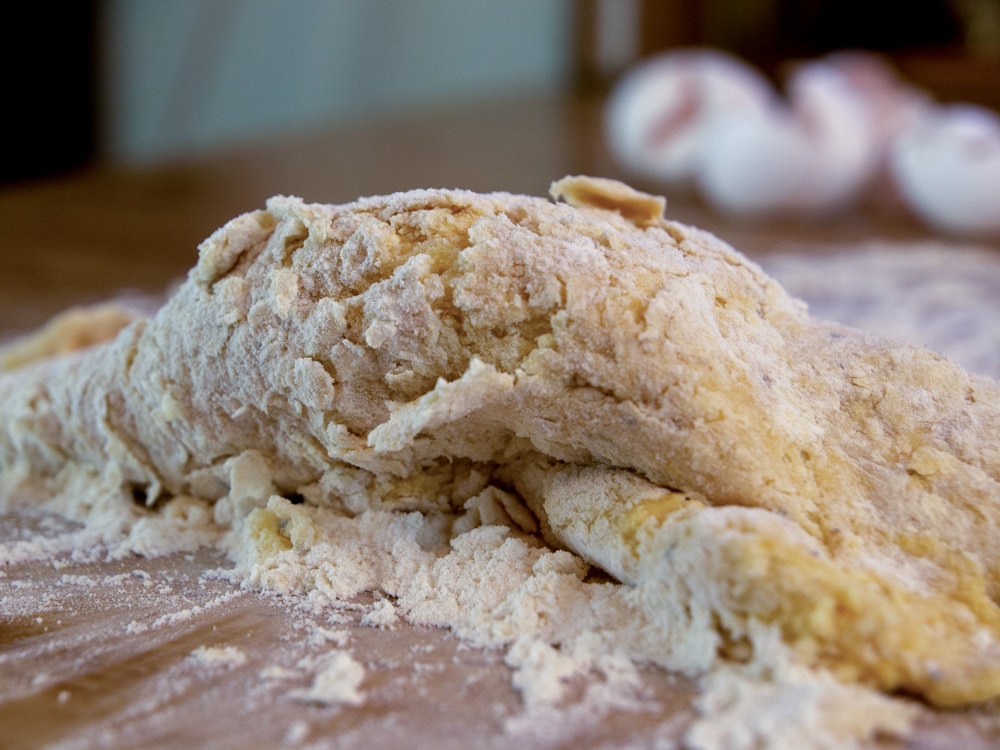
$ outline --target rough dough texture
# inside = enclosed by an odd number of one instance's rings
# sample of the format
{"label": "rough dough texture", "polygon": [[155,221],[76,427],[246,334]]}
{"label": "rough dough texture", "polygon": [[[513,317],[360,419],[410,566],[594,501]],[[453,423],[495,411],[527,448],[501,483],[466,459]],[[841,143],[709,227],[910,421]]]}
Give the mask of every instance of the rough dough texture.
{"label": "rough dough texture", "polygon": [[[359,514],[372,507],[443,514],[478,504],[482,524],[503,513],[527,534],[540,533],[636,588],[647,616],[668,631],[679,616],[703,625],[710,653],[684,655],[691,670],[753,658],[775,630],[802,662],[887,691],[905,691],[945,707],[984,700],[1000,694],[1000,387],[933,354],[815,320],[757,267],[715,237],[662,218],[664,201],[603,179],[567,178],[552,186],[559,203],[523,196],[420,190],[330,207],[277,196],[263,210],[237,217],[204,242],[188,279],[154,317],[129,324],[114,340],[72,355],[26,365],[0,377],[0,492],[10,501],[41,481],[56,493],[81,471],[121,493],[122,507],[171,495],[224,498],[247,511],[251,553],[261,559],[317,541],[273,495]],[[646,656],[672,666],[678,655],[659,657],[654,632]]]}

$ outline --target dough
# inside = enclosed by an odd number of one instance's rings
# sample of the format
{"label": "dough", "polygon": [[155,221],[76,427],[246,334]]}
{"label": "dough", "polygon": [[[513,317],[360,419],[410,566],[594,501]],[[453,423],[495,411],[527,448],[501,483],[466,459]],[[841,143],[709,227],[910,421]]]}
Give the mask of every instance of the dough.
{"label": "dough", "polygon": [[139,315],[120,304],[108,302],[86,307],[70,308],[53,317],[46,325],[32,334],[11,342],[0,348],[0,371],[14,369],[36,361],[86,348],[113,338],[119,331]]}
{"label": "dough", "polygon": [[156,315],[130,323],[109,343],[24,365],[0,377],[0,492],[11,503],[41,482],[56,495],[82,473],[119,498],[123,514],[137,499],[152,507],[173,495],[223,499],[246,516],[257,559],[316,543],[314,530],[281,512],[272,495],[358,514],[371,507],[447,514],[478,498],[482,523],[499,514],[577,554],[638,591],[647,616],[667,629],[680,608],[714,634],[715,658],[740,662],[758,656],[774,631],[802,662],[889,692],[904,691],[945,707],[984,700],[1000,694],[1000,531],[1000,389],[995,381],[971,375],[938,355],[817,320],[746,258],[708,234],[663,218],[664,201],[607,180],[571,176],[552,185],[556,203],[521,195],[419,190],[329,207],[276,196],[263,210],[237,217],[205,241],[187,280]]}

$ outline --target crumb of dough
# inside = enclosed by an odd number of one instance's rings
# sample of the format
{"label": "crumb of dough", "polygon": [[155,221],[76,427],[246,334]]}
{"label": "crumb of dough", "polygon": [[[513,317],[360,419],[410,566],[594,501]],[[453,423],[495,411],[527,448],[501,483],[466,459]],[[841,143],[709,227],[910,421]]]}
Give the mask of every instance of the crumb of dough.
{"label": "crumb of dough", "polygon": [[383,598],[375,601],[361,619],[361,623],[370,627],[383,628],[391,628],[395,623],[397,619],[397,614],[395,605],[390,601]]}
{"label": "crumb of dough", "polygon": [[71,308],[56,315],[43,327],[31,335],[17,339],[0,347],[0,372],[17,368],[36,361],[86,348],[111,339],[123,328],[139,316],[137,312],[117,303],[103,303],[95,305]]}
{"label": "crumb of dough", "polygon": [[851,746],[855,737],[863,736],[874,722],[880,720],[887,734],[905,734],[908,717],[895,707],[892,700],[881,694],[858,690],[856,685],[839,683],[830,678],[792,668],[780,678],[764,683],[728,669],[719,670],[708,678],[698,702],[704,718],[695,722],[686,733],[687,746],[699,748],[749,749],[760,747],[763,741],[770,747],[792,750],[799,748],[822,748],[831,750]]}
{"label": "crumb of dough", "polygon": [[283,739],[284,744],[290,746],[295,746],[301,743],[308,737],[310,730],[309,724],[303,720],[296,720],[290,725]]}
{"label": "crumb of dough", "polygon": [[309,688],[293,691],[293,697],[300,701],[325,705],[341,705],[358,706],[364,702],[364,695],[359,689],[365,675],[365,668],[345,651],[335,650],[328,654],[325,660],[316,673]]}
{"label": "crumb of dough", "polygon": [[202,666],[213,667],[234,668],[244,665],[248,659],[246,653],[236,646],[199,646],[190,653],[189,658],[194,662]]}
{"label": "crumb of dough", "polygon": [[[992,379],[971,375],[938,355],[814,319],[754,264],[710,234],[662,218],[664,202],[614,182],[574,176],[552,186],[563,203],[517,195],[421,190],[330,206],[275,196],[263,210],[237,217],[206,240],[187,280],[156,315],[132,322],[107,344],[26,365],[0,377],[0,492],[9,504],[42,487],[62,511],[89,519],[116,517],[124,530],[184,497],[201,527],[217,529],[249,581],[268,588],[342,599],[370,590],[392,596],[400,617],[445,626],[482,644],[567,643],[576,667],[619,674],[618,657],[699,676],[738,664],[765,676],[796,663],[868,695],[903,692],[945,707],[979,702],[1000,694],[1000,545],[1000,388]],[[525,695],[558,696],[552,669],[570,669],[539,646],[510,650]],[[593,636],[608,646],[609,662],[581,644]],[[868,718],[855,733],[873,732],[879,720]],[[589,564],[615,579],[592,580]]]}

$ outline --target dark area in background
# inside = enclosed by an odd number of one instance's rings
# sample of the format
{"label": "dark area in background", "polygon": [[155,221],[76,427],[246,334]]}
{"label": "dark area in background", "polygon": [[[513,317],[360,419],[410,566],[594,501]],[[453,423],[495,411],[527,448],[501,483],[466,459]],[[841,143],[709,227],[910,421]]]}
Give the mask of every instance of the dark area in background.
{"label": "dark area in background", "polygon": [[[979,20],[971,10],[972,3],[959,0],[755,0],[751,5],[744,0],[639,0],[638,58],[677,47],[708,46],[728,51],[749,61],[780,84],[790,61],[815,58],[836,50],[862,50],[883,54],[912,83],[923,87],[944,101],[969,101],[1000,109],[1000,41],[995,28],[972,28]],[[596,50],[599,37],[597,0],[575,0],[578,12],[575,43],[577,90],[588,93],[606,91],[623,69],[605,69]],[[973,38],[982,44],[982,32],[987,33],[990,50],[974,49]],[[1000,4],[1000,0],[982,0],[977,7],[981,12],[988,3]],[[1000,8],[994,8],[993,16],[1000,15]]]}
{"label": "dark area in background", "polygon": [[[964,45],[968,21],[958,17],[955,0],[771,0],[757,4],[763,10],[753,17],[741,12],[743,0],[640,0],[638,57],[676,46],[709,45],[733,52],[758,65],[766,72],[780,78],[781,65],[790,59],[814,57],[841,48],[863,49],[890,54],[910,79],[945,99],[972,101],[1000,108],[1000,59],[993,57],[985,60],[969,55]],[[9,5],[4,14],[6,38],[0,48],[0,62],[9,73],[5,82],[7,106],[2,128],[5,145],[0,161],[0,185],[66,172],[95,160],[99,155],[100,84],[98,76],[100,53],[100,0],[73,0],[57,4],[23,3]],[[595,52],[597,35],[595,0],[574,0],[576,88],[585,92],[606,90],[617,71],[598,69]]]}
{"label": "dark area in background", "polygon": [[843,49],[865,49],[889,54],[938,51],[962,48],[964,32],[961,20],[949,0],[779,0],[777,17],[767,49],[755,50],[759,56],[775,64],[790,58],[816,56]]}
{"label": "dark area in background", "polygon": [[59,3],[12,3],[4,8],[4,39],[0,47],[0,69],[7,71],[4,83],[4,99],[8,102],[2,121],[4,146],[0,160],[0,183],[10,183],[66,171],[83,165],[94,158],[97,144],[98,93],[97,72],[97,0],[73,0]]}

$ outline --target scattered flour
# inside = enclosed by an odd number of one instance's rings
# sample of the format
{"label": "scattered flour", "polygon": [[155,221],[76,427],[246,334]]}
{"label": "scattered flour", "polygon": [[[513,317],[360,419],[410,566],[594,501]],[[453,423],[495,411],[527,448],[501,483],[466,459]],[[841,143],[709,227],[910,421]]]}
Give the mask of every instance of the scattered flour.
{"label": "scattered flour", "polygon": [[806,300],[813,315],[870,330],[900,340],[922,345],[943,353],[970,371],[1000,379],[1000,253],[994,248],[924,242],[916,244],[883,241],[852,247],[831,247],[819,252],[815,247],[808,251],[775,254],[765,258],[762,265],[792,293]]}

